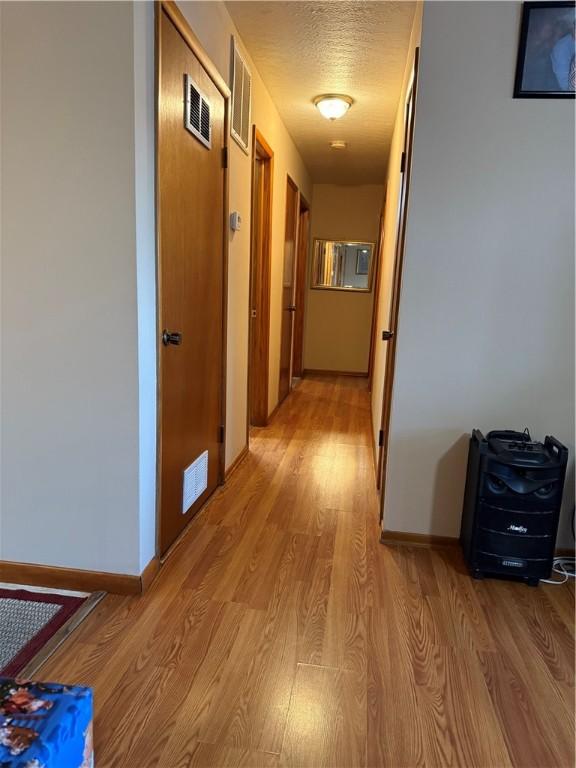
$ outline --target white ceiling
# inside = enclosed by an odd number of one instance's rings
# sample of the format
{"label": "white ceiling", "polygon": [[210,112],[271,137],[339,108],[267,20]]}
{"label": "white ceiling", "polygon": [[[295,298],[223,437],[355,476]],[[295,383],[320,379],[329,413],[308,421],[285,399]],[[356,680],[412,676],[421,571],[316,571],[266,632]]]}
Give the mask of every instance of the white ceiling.
{"label": "white ceiling", "polygon": [[[334,2],[266,1],[247,2],[235,0],[227,3],[227,7],[250,54],[309,170],[315,183],[339,183],[344,184],[383,183],[396,110],[403,78],[415,6],[415,2],[343,0]],[[313,97],[324,93],[342,93],[350,95],[356,102],[342,119],[331,122],[322,117],[312,103]],[[344,140],[348,142],[347,150],[334,150],[329,147],[330,140]]]}

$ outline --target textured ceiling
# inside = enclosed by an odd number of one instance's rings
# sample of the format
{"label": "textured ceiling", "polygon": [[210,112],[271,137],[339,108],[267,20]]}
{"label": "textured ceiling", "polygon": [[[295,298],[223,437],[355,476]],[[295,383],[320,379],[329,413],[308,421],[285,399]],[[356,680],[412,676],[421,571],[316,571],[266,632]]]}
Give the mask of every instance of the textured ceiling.
{"label": "textured ceiling", "polygon": [[[402,82],[415,7],[414,2],[372,2],[341,0],[329,2],[267,1],[248,2],[232,0],[227,7],[252,58],[310,172],[315,183],[383,183],[396,110]],[[322,117],[311,102],[316,95],[330,92],[349,94],[356,102],[342,119],[331,122]],[[345,140],[349,144],[347,150],[334,150],[329,147],[330,140]]]}

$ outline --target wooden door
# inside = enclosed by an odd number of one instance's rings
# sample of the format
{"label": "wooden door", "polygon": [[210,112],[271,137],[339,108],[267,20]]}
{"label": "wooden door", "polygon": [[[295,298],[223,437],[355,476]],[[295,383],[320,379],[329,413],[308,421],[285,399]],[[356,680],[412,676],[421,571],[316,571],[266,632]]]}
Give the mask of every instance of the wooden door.
{"label": "wooden door", "polygon": [[[369,359],[368,382],[369,390],[372,391],[375,357],[378,341],[377,337],[378,333],[378,301],[380,294],[383,264],[385,220],[384,215],[386,202],[387,188],[384,197],[380,219],[378,239],[374,256],[375,262],[373,271],[374,277],[374,297],[372,311],[372,315],[370,345]],[[377,475],[377,487],[379,487],[380,478]]]}
{"label": "wooden door", "polygon": [[[223,148],[225,144],[226,100],[176,27],[173,18],[162,5],[159,15],[157,158],[159,325],[159,550],[163,555],[220,482],[222,471],[221,451],[223,415],[223,347],[225,294],[224,227],[225,176],[223,168]],[[209,148],[185,127],[185,101],[190,85],[204,98],[200,105],[204,121],[209,108],[211,127]]]}
{"label": "wooden door", "polygon": [[249,377],[248,417],[250,425],[263,426],[267,425],[268,408],[269,348],[270,324],[270,274],[273,166],[273,152],[261,134],[255,128],[253,143],[253,168],[252,191],[250,306]]}
{"label": "wooden door", "polygon": [[296,265],[296,272],[294,326],[292,377],[301,377],[303,373],[303,344],[307,265],[308,260],[310,206],[300,194],[299,204],[298,243]]}
{"label": "wooden door", "polygon": [[299,197],[298,188],[288,175],[287,179],[286,198],[285,233],[283,271],[281,336],[280,359],[279,394],[279,402],[282,402],[289,393],[291,388],[291,369],[295,298],[294,293],[295,283],[296,250],[298,219],[298,201]]}
{"label": "wooden door", "polygon": [[396,247],[388,328],[381,330],[381,342],[386,344],[386,360],[381,427],[381,436],[377,472],[381,491],[380,506],[380,518],[383,518],[387,454],[391,409],[398,327],[399,306],[406,232],[407,210],[409,195],[415,116],[415,102],[417,90],[419,49],[416,49],[413,73],[413,81],[408,93],[405,108],[404,141],[400,172],[401,180],[397,219]]}

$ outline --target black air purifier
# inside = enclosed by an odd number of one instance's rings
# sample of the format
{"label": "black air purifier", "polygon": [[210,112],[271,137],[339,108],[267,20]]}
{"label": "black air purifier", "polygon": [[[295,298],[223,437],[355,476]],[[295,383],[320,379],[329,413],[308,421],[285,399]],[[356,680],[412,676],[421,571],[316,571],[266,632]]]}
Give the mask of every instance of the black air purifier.
{"label": "black air purifier", "polygon": [[553,437],[546,437],[544,443],[533,442],[528,434],[506,430],[489,432],[486,439],[479,430],[473,430],[470,442],[464,503],[460,540],[468,567],[475,578],[492,575],[523,580],[536,587],[540,579],[549,578],[552,568],[568,453],[566,447]]}

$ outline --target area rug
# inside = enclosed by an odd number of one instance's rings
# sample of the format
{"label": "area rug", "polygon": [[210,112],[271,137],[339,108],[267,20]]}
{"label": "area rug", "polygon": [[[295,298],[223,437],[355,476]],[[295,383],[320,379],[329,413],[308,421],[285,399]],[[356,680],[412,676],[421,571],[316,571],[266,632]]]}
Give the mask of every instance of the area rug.
{"label": "area rug", "polygon": [[81,622],[104,595],[104,593],[77,596],[24,589],[0,589],[0,675],[4,676],[31,675]]}

